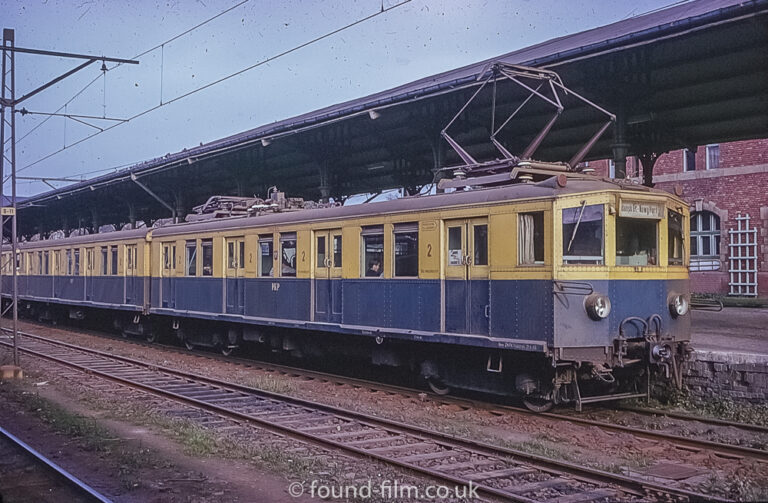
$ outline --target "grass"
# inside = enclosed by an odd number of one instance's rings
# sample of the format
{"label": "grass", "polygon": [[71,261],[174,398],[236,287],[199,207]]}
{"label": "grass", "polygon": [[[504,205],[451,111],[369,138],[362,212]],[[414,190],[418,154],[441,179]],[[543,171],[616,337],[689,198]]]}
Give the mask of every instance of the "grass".
{"label": "grass", "polygon": [[21,385],[15,383],[10,385],[3,386],[5,396],[16,402],[47,425],[53,431],[64,436],[76,439],[83,449],[99,453],[103,457],[111,459],[118,467],[118,477],[123,488],[129,490],[137,488],[142,484],[137,472],[137,467],[158,467],[159,463],[150,449],[127,447],[107,429],[97,423],[94,418],[71,412],[59,405],[38,395],[24,390]]}
{"label": "grass", "polygon": [[279,394],[295,394],[297,391],[296,386],[292,383],[280,378],[276,378],[273,376],[267,375],[265,376],[255,376],[246,380],[245,385],[259,390]]}

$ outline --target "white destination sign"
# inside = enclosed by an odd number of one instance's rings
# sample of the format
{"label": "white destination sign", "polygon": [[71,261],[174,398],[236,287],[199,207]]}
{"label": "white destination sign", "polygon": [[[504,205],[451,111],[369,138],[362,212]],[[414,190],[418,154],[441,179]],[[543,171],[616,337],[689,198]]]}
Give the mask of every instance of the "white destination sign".
{"label": "white destination sign", "polygon": [[663,205],[657,203],[636,201],[620,200],[619,216],[631,218],[660,219],[663,217]]}

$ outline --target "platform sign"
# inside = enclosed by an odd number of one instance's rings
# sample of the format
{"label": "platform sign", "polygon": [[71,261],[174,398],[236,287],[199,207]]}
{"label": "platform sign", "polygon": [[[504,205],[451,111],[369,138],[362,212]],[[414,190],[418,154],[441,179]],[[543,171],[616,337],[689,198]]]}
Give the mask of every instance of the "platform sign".
{"label": "platform sign", "polygon": [[4,207],[0,208],[0,215],[3,216],[14,216],[16,213],[16,209],[12,207]]}
{"label": "platform sign", "polygon": [[664,212],[664,205],[658,203],[643,201],[622,200],[620,202],[619,213],[619,217],[649,219],[659,219],[663,218]]}

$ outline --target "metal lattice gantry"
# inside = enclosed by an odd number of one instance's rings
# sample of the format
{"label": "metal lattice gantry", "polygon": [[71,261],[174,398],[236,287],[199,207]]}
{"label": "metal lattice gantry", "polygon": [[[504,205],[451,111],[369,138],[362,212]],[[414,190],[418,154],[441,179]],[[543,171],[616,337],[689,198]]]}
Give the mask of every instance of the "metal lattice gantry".
{"label": "metal lattice gantry", "polygon": [[[138,64],[138,61],[98,56],[16,47],[15,42],[15,33],[13,29],[3,28],[1,76],[0,81],[0,199],[2,206],[0,213],[0,235],[4,246],[8,235],[11,246],[11,262],[10,266],[12,279],[11,285],[6,285],[3,280],[2,267],[0,267],[0,292],[10,300],[0,314],[0,318],[12,310],[13,315],[14,365],[19,366],[17,325],[18,319],[18,283],[17,274],[20,258],[17,251],[18,243],[17,216],[17,178],[15,134],[16,128],[16,113],[28,113],[24,108],[18,109],[18,105],[57,83],[98,61],[102,61],[102,70],[106,71],[105,62]],[[15,83],[15,56],[16,52],[28,54],[87,60],[79,65],[17,98]],[[9,201],[4,197],[4,187],[7,180],[11,180],[11,197]],[[7,222],[10,221],[10,233],[6,233]]]}
{"label": "metal lattice gantry", "polygon": [[735,219],[736,227],[729,230],[729,295],[755,297],[757,296],[757,229],[750,226],[750,214],[743,215],[739,213]]}

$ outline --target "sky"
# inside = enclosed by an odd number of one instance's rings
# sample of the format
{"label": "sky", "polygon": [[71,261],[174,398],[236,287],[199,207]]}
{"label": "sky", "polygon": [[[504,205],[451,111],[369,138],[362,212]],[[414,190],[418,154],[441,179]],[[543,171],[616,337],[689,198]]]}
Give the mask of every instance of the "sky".
{"label": "sky", "polygon": [[[256,0],[0,0],[1,27],[15,29],[15,46],[126,59],[138,56],[139,65],[107,65],[108,71],[102,73],[100,61],[20,104],[30,112],[53,113],[68,103],[59,113],[124,119],[140,115],[128,122],[86,119],[92,126],[62,117],[34,114],[16,115],[18,176],[88,178],[267,124],[401,85],[424,77],[500,55],[550,39],[604,25],[671,5],[676,0],[440,0],[306,0],[302,1]],[[81,60],[16,53],[16,94],[17,98],[80,64]],[[26,196],[51,190],[41,181],[19,180],[18,194]],[[264,61],[268,62],[185,97],[178,97]],[[370,18],[301,48],[304,44],[365,18]],[[175,39],[181,34],[225,11],[229,11]],[[88,139],[84,138],[115,124],[119,125]],[[67,183],[51,182],[58,187]]]}

